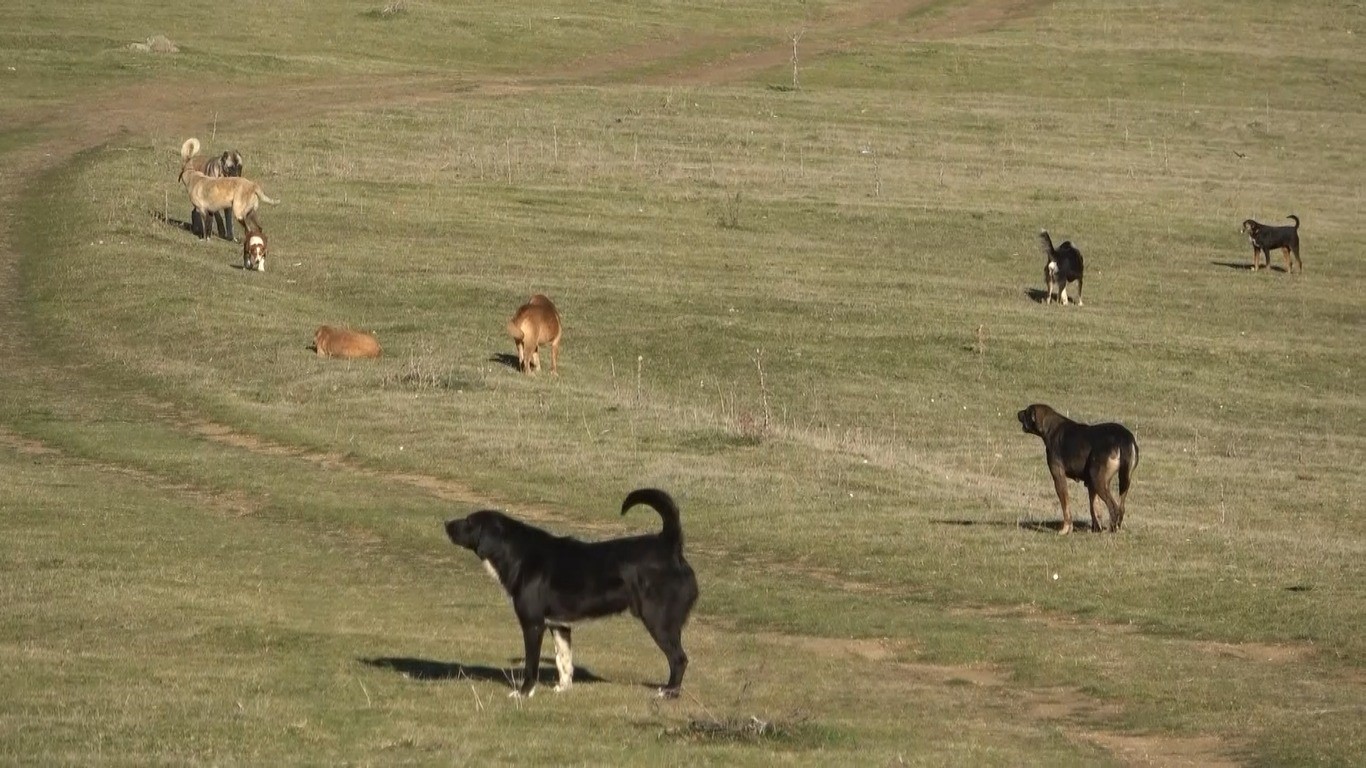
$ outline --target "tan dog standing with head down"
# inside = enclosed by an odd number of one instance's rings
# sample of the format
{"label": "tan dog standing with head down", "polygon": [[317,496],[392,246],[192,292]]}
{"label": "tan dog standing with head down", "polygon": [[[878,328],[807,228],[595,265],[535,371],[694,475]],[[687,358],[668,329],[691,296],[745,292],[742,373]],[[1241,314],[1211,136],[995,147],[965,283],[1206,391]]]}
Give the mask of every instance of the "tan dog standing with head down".
{"label": "tan dog standing with head down", "polygon": [[314,338],[314,348],[317,355],[344,359],[367,358],[377,358],[381,356],[382,350],[376,337],[372,334],[347,328],[322,325],[316,330]]}
{"label": "tan dog standing with head down", "polygon": [[546,295],[536,294],[520,307],[508,324],[508,331],[515,342],[519,366],[524,373],[540,370],[539,345],[548,343],[551,347],[552,373],[558,375],[558,350],[561,338],[561,321],[557,309]]}

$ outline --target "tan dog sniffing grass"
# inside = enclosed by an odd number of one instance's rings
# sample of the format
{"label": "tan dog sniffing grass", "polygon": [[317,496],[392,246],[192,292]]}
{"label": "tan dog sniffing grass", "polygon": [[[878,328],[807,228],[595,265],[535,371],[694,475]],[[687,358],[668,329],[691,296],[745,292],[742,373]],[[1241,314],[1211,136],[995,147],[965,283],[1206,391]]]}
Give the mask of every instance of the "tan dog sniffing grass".
{"label": "tan dog sniffing grass", "polygon": [[[184,186],[192,204],[204,222],[209,222],[211,214],[219,214],[225,211],[242,224],[245,230],[261,228],[255,213],[261,202],[277,205],[280,201],[269,198],[258,183],[242,177],[210,177],[186,165],[181,171],[179,180]],[[202,240],[212,236],[209,226],[205,223]]]}
{"label": "tan dog sniffing grass", "polygon": [[316,330],[314,338],[314,348],[317,355],[345,359],[368,358],[377,358],[381,356],[382,350],[376,337],[372,334],[347,328],[322,325]]}
{"label": "tan dog sniffing grass", "polygon": [[539,346],[544,343],[551,346],[552,373],[558,375],[558,350],[561,338],[561,325],[559,313],[549,298],[542,294],[536,294],[520,307],[506,326],[515,343],[520,370],[526,374],[540,369]]}

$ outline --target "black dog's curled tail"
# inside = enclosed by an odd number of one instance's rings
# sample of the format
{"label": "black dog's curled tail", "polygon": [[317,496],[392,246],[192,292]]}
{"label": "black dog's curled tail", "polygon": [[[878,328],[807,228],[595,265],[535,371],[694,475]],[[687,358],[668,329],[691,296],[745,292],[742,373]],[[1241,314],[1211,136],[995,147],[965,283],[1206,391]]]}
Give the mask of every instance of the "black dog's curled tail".
{"label": "black dog's curled tail", "polygon": [[622,516],[631,508],[639,504],[644,504],[651,507],[661,516],[663,523],[661,538],[672,546],[676,552],[681,552],[683,544],[683,535],[680,520],[680,510],[670,495],[663,490],[652,488],[641,488],[633,491],[627,495],[622,504],[621,511]]}
{"label": "black dog's curled tail", "polygon": [[1039,235],[1039,243],[1041,251],[1049,261],[1053,261],[1055,257],[1055,250],[1050,236],[1046,229],[1042,229]]}
{"label": "black dog's curled tail", "polygon": [[1294,229],[1298,230],[1300,226],[1300,218],[1293,214],[1291,214],[1286,217],[1294,221]]}

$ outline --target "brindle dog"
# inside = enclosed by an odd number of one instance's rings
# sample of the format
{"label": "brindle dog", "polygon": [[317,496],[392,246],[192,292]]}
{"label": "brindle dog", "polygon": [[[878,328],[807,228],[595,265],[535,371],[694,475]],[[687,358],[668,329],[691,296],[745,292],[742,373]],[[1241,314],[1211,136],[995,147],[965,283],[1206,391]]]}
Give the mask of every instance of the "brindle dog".
{"label": "brindle dog", "polygon": [[[1060,534],[1069,534],[1072,529],[1067,486],[1068,479],[1082,481],[1088,490],[1092,528],[1096,533],[1101,530],[1095,503],[1098,495],[1105,501],[1109,512],[1109,530],[1114,533],[1121,527],[1125,511],[1125,501],[1139,457],[1137,440],[1128,429],[1117,423],[1090,425],[1070,420],[1048,405],[1032,404],[1016,414],[1024,432],[1040,436],[1045,443],[1047,464],[1062,508],[1063,522]],[[1119,493],[1117,500],[1109,486],[1117,474]]]}

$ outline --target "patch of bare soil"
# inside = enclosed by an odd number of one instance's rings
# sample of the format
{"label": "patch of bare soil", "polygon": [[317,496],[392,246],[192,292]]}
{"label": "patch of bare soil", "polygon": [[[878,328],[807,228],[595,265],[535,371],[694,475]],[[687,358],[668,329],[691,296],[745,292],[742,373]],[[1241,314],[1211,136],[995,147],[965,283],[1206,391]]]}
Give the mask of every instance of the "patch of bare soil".
{"label": "patch of bare soil", "polygon": [[[951,610],[956,615],[978,616],[992,619],[1026,621],[1057,629],[1074,629],[1081,627],[1104,634],[1115,635],[1132,635],[1141,632],[1137,625],[1112,623],[1083,619],[1074,616],[1044,612],[1033,606],[1023,605],[1011,607],[1001,606],[958,608]],[[1153,637],[1153,639],[1177,644],[1205,653],[1235,658],[1248,661],[1279,664],[1304,661],[1316,652],[1316,647],[1309,643],[1287,644],[1259,643],[1254,642],[1236,643]]]}
{"label": "patch of bare soil", "polygon": [[[240,431],[226,425],[202,419],[178,419],[178,425],[207,440],[261,456],[289,458],[313,463],[323,469],[415,488],[442,500],[454,502],[467,507],[487,507],[492,503],[488,497],[459,482],[418,473],[373,468],[338,453],[318,451],[274,442],[255,434]],[[534,522],[546,523],[551,522],[581,530],[599,531],[620,535],[620,526],[608,523],[596,524],[570,518],[550,508],[537,505],[519,505],[512,511],[516,516]]]}
{"label": "patch of bare soil", "polygon": [[59,452],[42,443],[13,433],[0,427],[0,445],[23,455],[35,456],[54,455]]}
{"label": "patch of bare soil", "polygon": [[21,454],[43,458],[45,462],[61,462],[71,466],[131,478],[142,486],[159,491],[190,498],[197,506],[227,517],[243,517],[255,514],[260,510],[260,504],[246,493],[235,491],[211,491],[197,486],[169,481],[164,477],[139,469],[69,456],[41,442],[0,428],[0,447],[10,448]]}
{"label": "patch of bare soil", "polygon": [[944,15],[927,22],[914,31],[914,39],[947,39],[994,29],[1008,22],[1036,13],[1052,0],[984,0],[952,6]]}
{"label": "patch of bare soil", "polygon": [[1227,643],[1221,642],[1195,642],[1191,644],[1198,650],[1208,653],[1252,661],[1280,664],[1303,661],[1313,655],[1315,649],[1312,645],[1304,644]]}
{"label": "patch of bare soil", "polygon": [[797,648],[819,656],[834,656],[851,657],[869,661],[879,662],[892,660],[901,652],[909,648],[909,643],[888,638],[838,638],[775,634],[766,637],[776,643]]}
{"label": "patch of bare soil", "polygon": [[1234,768],[1241,763],[1228,757],[1228,746],[1223,740],[1212,736],[1178,737],[1158,735],[1136,735],[1097,731],[1078,732],[1077,737],[1106,749],[1127,765],[1161,768]]}

